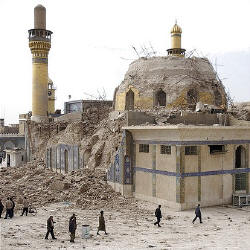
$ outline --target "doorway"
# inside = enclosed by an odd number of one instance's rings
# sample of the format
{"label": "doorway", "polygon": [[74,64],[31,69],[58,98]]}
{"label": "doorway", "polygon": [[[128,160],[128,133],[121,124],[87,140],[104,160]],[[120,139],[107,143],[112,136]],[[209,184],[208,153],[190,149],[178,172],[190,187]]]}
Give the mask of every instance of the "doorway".
{"label": "doorway", "polygon": [[166,106],[166,94],[161,88],[156,94],[156,106],[160,106],[162,107]]}
{"label": "doorway", "polygon": [[7,154],[7,167],[10,167],[10,154]]}

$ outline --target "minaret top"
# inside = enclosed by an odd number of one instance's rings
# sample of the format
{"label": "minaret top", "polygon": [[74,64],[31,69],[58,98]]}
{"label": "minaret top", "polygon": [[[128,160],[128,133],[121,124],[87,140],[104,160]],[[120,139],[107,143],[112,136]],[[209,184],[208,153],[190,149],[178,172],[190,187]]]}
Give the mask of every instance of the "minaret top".
{"label": "minaret top", "polygon": [[171,30],[171,34],[174,33],[180,33],[181,34],[182,33],[182,29],[181,28],[177,23],[177,20],[176,22],[172,29]]}
{"label": "minaret top", "polygon": [[168,55],[175,56],[179,56],[184,57],[185,55],[185,49],[182,49],[181,46],[181,37],[182,31],[181,27],[177,24],[177,20],[171,30],[171,48],[166,51],[168,51]]}
{"label": "minaret top", "polygon": [[34,29],[42,29],[46,30],[46,8],[43,6],[39,4],[40,5],[37,5],[34,9]]}

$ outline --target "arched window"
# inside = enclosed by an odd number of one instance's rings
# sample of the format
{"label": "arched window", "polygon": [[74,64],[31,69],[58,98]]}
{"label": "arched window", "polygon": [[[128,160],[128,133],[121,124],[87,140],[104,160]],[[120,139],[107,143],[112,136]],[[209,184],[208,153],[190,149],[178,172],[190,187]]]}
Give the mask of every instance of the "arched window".
{"label": "arched window", "polygon": [[246,166],[245,167],[246,163],[246,151],[244,147],[240,145],[240,146],[237,147],[235,153],[235,168],[245,168]]}
{"label": "arched window", "polygon": [[127,92],[126,96],[126,100],[125,109],[128,110],[134,110],[134,93],[131,89]]}
{"label": "arched window", "polygon": [[198,99],[198,97],[197,90],[195,89],[190,89],[189,91],[188,89],[187,96],[187,103],[190,104],[196,104]]}
{"label": "arched window", "polygon": [[221,93],[217,90],[214,92],[214,101],[216,106],[221,106],[222,104],[222,97]]}
{"label": "arched window", "polygon": [[166,104],[166,94],[161,88],[158,92],[157,90],[156,97],[156,106],[164,106],[165,108]]}

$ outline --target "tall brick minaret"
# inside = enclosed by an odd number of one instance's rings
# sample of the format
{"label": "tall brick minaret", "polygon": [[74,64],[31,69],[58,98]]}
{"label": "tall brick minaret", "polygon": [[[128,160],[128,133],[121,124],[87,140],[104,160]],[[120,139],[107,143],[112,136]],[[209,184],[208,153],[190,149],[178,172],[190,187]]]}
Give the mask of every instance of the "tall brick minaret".
{"label": "tall brick minaret", "polygon": [[31,120],[37,122],[41,122],[48,119],[48,56],[51,45],[51,36],[52,32],[46,29],[46,9],[41,5],[37,5],[34,10],[34,29],[29,30],[29,47],[31,51],[32,55],[32,115]]}

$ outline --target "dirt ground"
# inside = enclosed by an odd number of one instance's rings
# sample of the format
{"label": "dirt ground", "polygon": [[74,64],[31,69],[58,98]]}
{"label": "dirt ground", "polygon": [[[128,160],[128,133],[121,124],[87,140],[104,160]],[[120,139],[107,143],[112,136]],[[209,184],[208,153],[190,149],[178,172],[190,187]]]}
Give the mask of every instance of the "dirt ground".
{"label": "dirt ground", "polygon": [[[160,229],[152,224],[155,220],[154,211],[157,205],[146,202],[138,201],[138,208],[124,209],[118,209],[107,212],[103,207],[106,222],[107,236],[102,231],[100,236],[95,235],[98,224],[98,220],[99,210],[81,210],[68,203],[57,203],[45,207],[39,208],[36,216],[29,215],[22,217],[20,215],[21,211],[16,211],[16,216],[12,219],[0,219],[0,228],[1,232],[0,245],[0,250],[47,249],[146,249],[150,248],[157,249],[250,249],[250,242],[249,238],[250,228],[250,207],[239,208],[225,207],[220,206],[202,209],[203,224],[200,224],[198,220],[192,225],[192,221],[194,214],[193,210],[178,212],[173,211],[166,207],[162,208],[163,217]],[[69,243],[68,220],[74,211],[77,215],[77,229],[75,243]],[[44,239],[46,232],[46,221],[49,215],[53,215],[56,222],[55,227],[55,235],[58,240],[51,240],[50,235],[48,240]],[[81,238],[82,224],[89,224],[91,228],[91,237],[87,240]]]}

